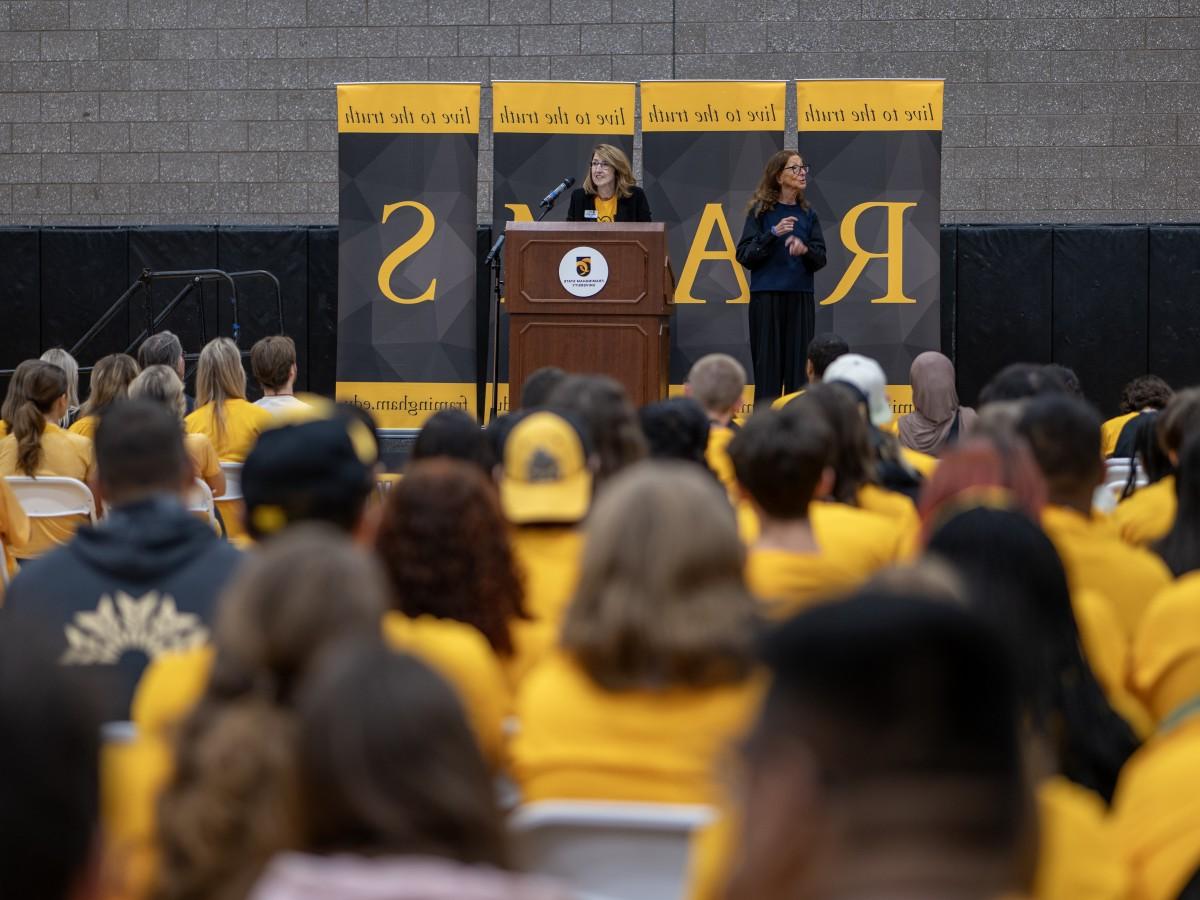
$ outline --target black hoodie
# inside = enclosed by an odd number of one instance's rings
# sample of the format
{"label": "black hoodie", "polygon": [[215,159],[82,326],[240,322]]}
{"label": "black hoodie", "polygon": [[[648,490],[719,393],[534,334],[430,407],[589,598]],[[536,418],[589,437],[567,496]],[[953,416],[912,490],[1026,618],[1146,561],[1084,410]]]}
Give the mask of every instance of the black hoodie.
{"label": "black hoodie", "polygon": [[128,720],[133,691],[149,659],[167,651],[182,650],[208,642],[218,596],[239,563],[242,555],[172,497],[160,496],[119,507],[97,525],[81,528],[69,543],[24,566],[9,586],[0,620],[25,621],[45,630],[61,648],[60,663],[90,667],[103,699],[106,720]]}

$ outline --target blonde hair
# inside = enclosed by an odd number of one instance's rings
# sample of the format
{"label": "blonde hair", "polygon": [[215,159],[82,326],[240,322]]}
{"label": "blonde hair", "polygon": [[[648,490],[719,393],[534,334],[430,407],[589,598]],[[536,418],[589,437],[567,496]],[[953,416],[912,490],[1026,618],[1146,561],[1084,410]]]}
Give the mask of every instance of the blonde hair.
{"label": "blonde hair", "polygon": [[[596,144],[592,151],[592,158],[598,157],[613,167],[615,176],[615,191],[618,196],[624,198],[631,197],[632,189],[637,183],[628,156],[618,147],[606,143]],[[584,181],[583,187],[586,193],[592,195],[596,194],[597,190],[591,176],[591,159],[589,159],[588,168],[588,173]]]}
{"label": "blonde hair", "polygon": [[225,429],[224,403],[232,399],[246,399],[246,376],[237,346],[230,338],[220,337],[211,341],[202,349],[199,359],[196,377],[197,405],[203,406],[211,402],[213,406],[214,447],[223,444]]}
{"label": "blonde hair", "polygon": [[732,510],[718,483],[695,466],[651,461],[635,464],[612,480],[599,496],[588,519],[580,579],[562,629],[562,645],[602,688],[612,691],[665,688],[671,686],[705,687],[742,681],[752,670],[751,647],[756,619],[755,606],[743,582],[744,555]]}
{"label": "blonde hair", "polygon": [[131,357],[125,354],[110,354],[97,361],[91,375],[88,400],[80,410],[81,416],[97,416],[115,401],[126,396],[129,386],[139,373],[138,363]]}
{"label": "blonde hair", "polygon": [[128,393],[129,398],[145,398],[162,404],[174,413],[182,420],[186,411],[186,402],[183,386],[175,370],[165,364],[156,364],[147,367],[129,384]]}
{"label": "blonde hair", "polygon": [[725,414],[737,406],[741,400],[746,382],[746,371],[739,361],[730,355],[719,353],[713,353],[704,356],[693,365],[687,376],[687,383],[690,387],[693,398],[709,413]]}
{"label": "blonde hair", "polygon": [[62,348],[52,348],[41,355],[40,360],[57,366],[63,370],[67,379],[67,388],[68,406],[67,415],[58,423],[63,427],[67,427],[70,423],[71,417],[80,408],[79,391],[79,367],[77,362],[71,354]]}

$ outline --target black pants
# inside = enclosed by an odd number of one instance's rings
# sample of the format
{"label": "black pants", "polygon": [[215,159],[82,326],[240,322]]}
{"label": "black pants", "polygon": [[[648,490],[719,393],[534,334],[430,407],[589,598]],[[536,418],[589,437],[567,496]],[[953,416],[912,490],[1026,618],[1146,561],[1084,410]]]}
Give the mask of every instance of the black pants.
{"label": "black pants", "polygon": [[749,334],[755,386],[755,406],[764,405],[784,394],[797,391],[806,384],[805,364],[808,345],[814,336],[815,320],[814,294],[810,292],[751,292],[749,307]]}

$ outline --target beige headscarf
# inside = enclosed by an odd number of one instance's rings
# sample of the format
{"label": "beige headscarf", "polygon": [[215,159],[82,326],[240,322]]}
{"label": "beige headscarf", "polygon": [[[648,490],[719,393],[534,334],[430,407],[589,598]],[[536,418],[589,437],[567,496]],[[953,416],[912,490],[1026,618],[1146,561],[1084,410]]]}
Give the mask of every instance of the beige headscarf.
{"label": "beige headscarf", "polygon": [[900,440],[903,445],[926,454],[937,455],[944,449],[957,415],[959,422],[959,440],[969,432],[977,417],[974,409],[959,406],[953,363],[944,355],[935,351],[927,351],[917,356],[910,369],[910,378],[913,390],[914,411],[900,418],[898,423]]}

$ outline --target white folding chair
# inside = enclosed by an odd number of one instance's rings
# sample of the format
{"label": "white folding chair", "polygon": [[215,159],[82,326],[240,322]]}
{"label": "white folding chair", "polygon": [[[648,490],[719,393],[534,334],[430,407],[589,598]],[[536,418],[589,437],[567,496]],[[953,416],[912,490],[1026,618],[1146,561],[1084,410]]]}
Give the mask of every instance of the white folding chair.
{"label": "white folding chair", "polygon": [[218,500],[222,501],[243,500],[241,484],[241,479],[243,467],[243,463],[229,462],[220,462],[220,467],[225,476],[226,484],[225,491]]}
{"label": "white folding chair", "polygon": [[556,878],[574,891],[573,896],[590,900],[675,900],[682,896],[693,830],[712,821],[715,811],[709,806],[637,803],[581,802],[537,802],[518,807],[508,821],[519,861],[526,870]]}
{"label": "white folding chair", "polygon": [[188,494],[186,500],[188,512],[205,515],[211,524],[215,527],[217,523],[214,498],[210,487],[203,479],[196,478]]}
{"label": "white folding chair", "polygon": [[[64,519],[86,519],[94,524],[98,520],[95,500],[88,486],[78,479],[59,476],[8,476],[6,480],[28,517],[33,520]],[[53,543],[36,539],[30,545],[22,549],[21,558],[31,558],[53,548]]]}
{"label": "white folding chair", "polygon": [[1132,470],[1134,474],[1135,484],[1139,489],[1149,483],[1136,458],[1120,457],[1110,457],[1105,462],[1105,470],[1104,483],[1096,489],[1093,499],[1093,505],[1102,512],[1111,512],[1119,502]]}

